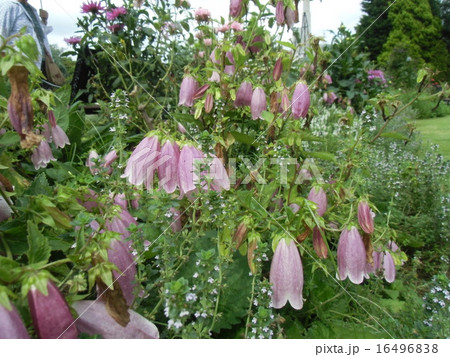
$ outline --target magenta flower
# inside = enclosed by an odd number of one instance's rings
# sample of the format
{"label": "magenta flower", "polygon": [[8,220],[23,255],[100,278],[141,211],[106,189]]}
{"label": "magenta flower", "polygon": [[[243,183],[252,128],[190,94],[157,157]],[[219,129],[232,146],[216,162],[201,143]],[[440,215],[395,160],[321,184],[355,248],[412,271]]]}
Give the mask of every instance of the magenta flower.
{"label": "magenta flower", "polygon": [[383,263],[384,277],[387,282],[392,283],[395,279],[396,272],[395,268],[395,264],[392,256],[389,252],[385,251],[383,259]]}
{"label": "magenta flower", "polygon": [[328,84],[332,84],[332,79],[330,75],[326,74],[325,75],[324,73],[323,78]]}
{"label": "magenta flower", "polygon": [[272,306],[277,309],[281,308],[289,301],[292,307],[298,310],[303,307],[303,301],[302,292],[304,279],[301,258],[295,243],[291,240],[286,244],[286,239],[282,238],[278,244],[271,264],[270,273],[270,281],[272,285],[273,292],[272,297]]}
{"label": "magenta flower", "polygon": [[267,109],[266,96],[263,89],[261,87],[257,87],[253,92],[250,106],[251,108],[252,119],[254,120],[259,118],[262,119],[261,117],[261,113],[265,110]]}
{"label": "magenta flower", "polygon": [[327,208],[327,197],[325,192],[322,187],[318,188],[317,187],[313,187],[310,191],[307,199],[317,204],[317,213],[319,216],[323,216]]}
{"label": "magenta flower", "polygon": [[180,154],[179,145],[175,142],[166,141],[162,147],[160,152],[159,161],[162,161],[158,167],[159,186],[164,189],[167,193],[173,193],[178,186],[178,163]]}
{"label": "magenta flower", "polygon": [[198,8],[195,12],[194,14],[195,18],[198,22],[207,21],[210,19],[211,14],[209,10],[201,8]]}
{"label": "magenta flower", "polygon": [[205,92],[209,89],[210,85],[208,84],[204,84],[206,85],[203,85],[199,88],[197,90],[194,94],[193,98],[194,100],[197,99],[201,98]]}
{"label": "magenta flower", "polygon": [[5,307],[0,302],[0,339],[29,339],[30,337],[25,326],[24,325],[18,312],[14,305],[10,303],[11,304],[10,308]]}
{"label": "magenta flower", "polygon": [[229,12],[230,16],[234,18],[239,17],[240,14],[242,9],[242,0],[231,0],[230,3],[230,7]]}
{"label": "magenta flower", "polygon": [[366,253],[363,241],[356,227],[353,227],[349,230],[346,229],[342,231],[338,244],[337,252],[338,272],[338,277],[340,280],[344,280],[348,277],[353,284],[362,284],[366,270]]}
{"label": "magenta flower", "polygon": [[308,112],[310,104],[310,94],[307,85],[303,83],[299,83],[296,87],[293,94],[292,105],[292,116],[297,119],[298,118],[305,118]]}
{"label": "magenta flower", "polygon": [[90,13],[95,14],[99,13],[105,9],[101,4],[101,2],[100,1],[96,2],[92,1],[90,1],[86,3],[83,3],[81,9],[83,14],[84,13]]}
{"label": "magenta flower", "polygon": [[157,167],[159,157],[160,147],[159,141],[157,136],[150,136],[152,137],[147,137],[142,140],[135,149],[128,160],[124,174],[120,177],[127,178],[130,183],[138,186],[144,183],[149,190],[152,186],[154,173]]}
{"label": "magenta flower", "polygon": [[111,24],[113,25],[108,25],[107,27],[112,33],[116,33],[123,29],[124,27],[124,25],[122,24]]}
{"label": "magenta flower", "polygon": [[32,163],[33,163],[36,170],[40,168],[45,168],[50,161],[56,161],[56,160],[53,156],[52,152],[48,143],[46,140],[42,140],[39,145],[33,151],[31,158]]}
{"label": "magenta flower", "polygon": [[368,79],[372,81],[374,80],[378,80],[382,82],[384,84],[386,84],[386,80],[383,71],[379,70],[368,70]]}
{"label": "magenta flower", "polygon": [[222,25],[216,28],[216,31],[219,32],[224,33],[230,30],[230,26],[229,24],[225,24],[223,25]]}
{"label": "magenta flower", "polygon": [[28,301],[32,320],[37,336],[42,339],[57,339],[55,338],[70,339],[77,338],[78,332],[66,301],[54,283],[49,280],[47,283],[47,295],[45,295],[38,290],[35,285],[32,285],[28,293]]}
{"label": "magenta flower", "polygon": [[151,322],[139,314],[132,310],[128,310],[130,317],[130,322],[124,327],[118,324],[110,315],[107,309],[105,302],[92,300],[75,301],[72,306],[80,317],[76,321],[76,325],[79,331],[91,335],[99,334],[106,339],[155,339],[159,338],[159,333],[157,327]]}
{"label": "magenta flower", "polygon": [[335,93],[333,92],[323,93],[323,99],[326,103],[330,105],[335,101],[336,101],[337,97]]}
{"label": "magenta flower", "polygon": [[360,201],[358,205],[358,221],[361,228],[364,232],[368,234],[372,234],[374,231],[374,224],[373,217],[374,215],[369,206],[367,202],[363,201]]}
{"label": "magenta flower", "polygon": [[236,98],[234,104],[235,107],[248,106],[252,105],[251,104],[252,96],[253,91],[251,83],[244,81],[246,82],[242,82],[236,94]]}
{"label": "magenta flower", "polygon": [[315,251],[319,258],[324,259],[326,259],[328,254],[328,250],[321,232],[319,228],[314,226],[313,231],[313,246]]}
{"label": "magenta flower", "polygon": [[182,81],[180,88],[179,97],[179,101],[178,105],[184,105],[190,108],[193,104],[194,96],[198,88],[198,84],[196,80],[192,77],[190,76],[186,76]]}
{"label": "magenta flower", "polygon": [[[248,48],[252,54],[255,54],[261,51],[262,47],[263,47],[264,41],[263,37],[262,37],[258,35],[254,37],[251,43],[252,43],[252,45],[248,47]],[[243,47],[245,47],[244,45]]]}
{"label": "magenta flower", "polygon": [[276,5],[276,20],[278,25],[282,25],[283,24],[285,19],[284,18],[284,8],[283,1],[278,1]]}
{"label": "magenta flower", "polygon": [[[107,230],[121,234],[121,240],[126,240],[131,234],[129,231],[129,226],[133,225],[137,226],[137,222],[131,215],[128,210],[121,207],[121,211],[119,215],[107,221],[105,225]],[[126,242],[129,247],[131,246],[131,242]]]}
{"label": "magenta flower", "polygon": [[273,77],[274,81],[278,81],[280,79],[282,72],[282,59],[283,58],[279,57],[276,62],[274,68],[273,73]]}
{"label": "magenta flower", "polygon": [[120,15],[124,15],[127,14],[127,10],[123,7],[118,7],[111,10],[106,13],[106,17],[108,21],[112,21],[119,17]]}
{"label": "magenta flower", "polygon": [[211,51],[210,60],[214,63],[220,65],[221,61],[220,60],[220,52],[216,46],[212,52]]}
{"label": "magenta flower", "polygon": [[79,44],[81,42],[82,38],[79,36],[71,36],[73,37],[65,38],[64,37],[64,41],[68,44],[73,45]]}

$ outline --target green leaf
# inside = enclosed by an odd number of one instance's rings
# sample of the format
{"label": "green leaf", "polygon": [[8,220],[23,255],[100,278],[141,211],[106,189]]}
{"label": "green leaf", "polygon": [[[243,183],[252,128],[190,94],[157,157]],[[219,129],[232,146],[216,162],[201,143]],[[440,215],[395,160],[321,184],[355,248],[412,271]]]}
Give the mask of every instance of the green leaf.
{"label": "green leaf", "polygon": [[235,140],[248,145],[255,146],[255,139],[249,135],[234,131],[232,131],[231,134],[235,139]]}
{"label": "green leaf", "polygon": [[0,280],[4,282],[9,283],[13,281],[15,279],[17,271],[14,269],[16,269],[20,266],[17,262],[5,257],[1,256],[0,257]]}
{"label": "green leaf", "polygon": [[266,111],[263,111],[261,114],[261,116],[266,122],[270,124],[273,120],[274,118],[274,114],[270,112]]}
{"label": "green leaf", "polygon": [[0,136],[0,146],[6,146],[6,147],[18,144],[20,142],[20,138],[18,134],[14,131],[9,131],[4,134]]}
{"label": "green leaf", "polygon": [[27,239],[28,239],[29,249],[26,254],[27,254],[29,263],[30,264],[41,262],[47,263],[50,256],[51,251],[48,240],[38,229],[38,228],[30,219],[27,223],[27,230],[28,234]]}
{"label": "green leaf", "polygon": [[6,308],[6,309],[10,311],[12,310],[12,306],[8,297],[8,291],[10,294],[10,292],[6,287],[2,286],[0,286],[0,306],[2,306]]}
{"label": "green leaf", "polygon": [[29,189],[29,193],[32,195],[38,195],[40,194],[48,196],[52,196],[52,190],[47,180],[45,173],[42,172],[42,173],[37,176],[31,185]]}
{"label": "green leaf", "polygon": [[417,83],[421,83],[427,74],[426,70],[422,69],[421,68],[418,72],[417,77]]}
{"label": "green leaf", "polygon": [[294,50],[296,50],[296,46],[293,44],[289,42],[279,41],[277,41],[277,43],[283,46],[290,48]]}
{"label": "green leaf", "polygon": [[400,133],[394,132],[384,132],[379,136],[383,137],[390,138],[394,139],[403,140],[409,141],[409,138],[406,136]]}
{"label": "green leaf", "polygon": [[335,162],[336,160],[335,154],[334,156],[333,154],[326,152],[305,152],[305,154],[306,156],[316,158],[323,159],[323,160]]}

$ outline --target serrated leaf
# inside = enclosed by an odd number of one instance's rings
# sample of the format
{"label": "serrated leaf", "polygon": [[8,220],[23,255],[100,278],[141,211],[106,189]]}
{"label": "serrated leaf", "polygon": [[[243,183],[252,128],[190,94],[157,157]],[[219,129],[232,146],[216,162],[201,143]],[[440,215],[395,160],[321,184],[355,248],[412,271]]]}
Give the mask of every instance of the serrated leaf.
{"label": "serrated leaf", "polygon": [[0,136],[0,146],[4,146],[6,147],[18,144],[20,142],[20,138],[18,134],[14,131],[9,131],[4,134]]}
{"label": "serrated leaf", "polygon": [[38,195],[40,194],[48,196],[52,196],[52,190],[47,180],[45,173],[40,173],[35,179],[31,185],[29,189],[29,193],[32,195]]}
{"label": "serrated leaf", "polygon": [[47,263],[50,256],[51,251],[48,240],[39,230],[37,226],[33,222],[29,220],[27,223],[27,231],[28,235],[27,237],[29,248],[26,254],[27,254],[29,264],[41,262]]}

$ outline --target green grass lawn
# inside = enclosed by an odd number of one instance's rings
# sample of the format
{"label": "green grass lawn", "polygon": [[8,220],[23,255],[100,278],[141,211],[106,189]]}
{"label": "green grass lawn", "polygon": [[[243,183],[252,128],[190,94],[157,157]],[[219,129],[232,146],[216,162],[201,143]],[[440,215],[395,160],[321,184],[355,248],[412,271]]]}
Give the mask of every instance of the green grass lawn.
{"label": "green grass lawn", "polygon": [[429,141],[432,144],[438,144],[440,149],[439,149],[442,154],[446,159],[450,159],[450,115],[439,118],[428,119],[418,120],[414,122],[417,131],[421,133],[425,142]]}

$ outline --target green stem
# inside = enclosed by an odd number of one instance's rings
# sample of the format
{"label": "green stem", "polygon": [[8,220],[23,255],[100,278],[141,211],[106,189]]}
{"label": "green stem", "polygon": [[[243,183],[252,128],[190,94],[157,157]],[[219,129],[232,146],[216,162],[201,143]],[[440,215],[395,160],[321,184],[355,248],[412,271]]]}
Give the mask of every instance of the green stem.
{"label": "green stem", "polygon": [[46,264],[39,268],[42,269],[46,269],[52,266],[54,266],[63,264],[67,263],[72,262],[72,260],[68,258],[64,258],[64,259],[59,260]]}

